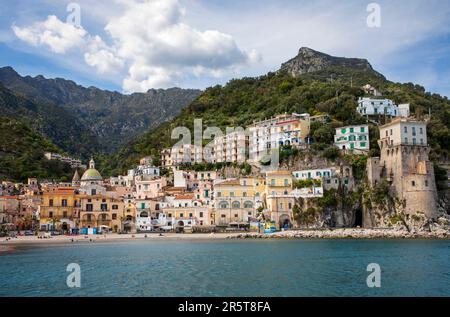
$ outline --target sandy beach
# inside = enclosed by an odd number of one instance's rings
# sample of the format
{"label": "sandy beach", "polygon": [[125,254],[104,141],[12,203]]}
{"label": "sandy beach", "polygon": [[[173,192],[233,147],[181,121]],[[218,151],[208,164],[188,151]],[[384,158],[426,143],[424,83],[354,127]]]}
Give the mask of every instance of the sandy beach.
{"label": "sandy beach", "polygon": [[61,236],[55,236],[46,239],[42,239],[35,236],[20,236],[16,238],[0,238],[0,252],[6,252],[11,250],[14,246],[25,245],[40,245],[86,243],[117,242],[131,240],[198,240],[233,239],[343,239],[347,238],[354,239],[449,239],[450,237],[448,230],[428,231],[413,231],[409,232],[404,230],[386,229],[372,229],[348,228],[347,229],[301,230],[292,230],[272,233],[270,234],[260,234],[256,232],[240,233],[195,233],[191,234],[165,233],[163,235],[155,234],[117,234],[95,235]]}
{"label": "sandy beach", "polygon": [[95,235],[60,236],[53,236],[50,238],[42,239],[35,236],[19,236],[16,238],[0,238],[0,252],[7,251],[7,246],[24,245],[32,245],[61,244],[84,243],[109,242],[131,240],[202,240],[221,239],[225,239],[237,236],[240,233],[210,233],[206,234],[202,233],[185,234],[173,233],[165,233],[161,236],[157,233],[147,234],[142,233],[138,234],[117,234]]}

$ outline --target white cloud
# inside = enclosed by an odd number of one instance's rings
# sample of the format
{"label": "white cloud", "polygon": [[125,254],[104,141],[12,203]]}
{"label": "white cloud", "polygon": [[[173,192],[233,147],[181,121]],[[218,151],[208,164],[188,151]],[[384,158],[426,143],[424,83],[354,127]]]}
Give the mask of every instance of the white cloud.
{"label": "white cloud", "polygon": [[181,21],[186,11],[177,0],[147,0],[143,1],[121,0],[120,4],[124,6],[124,10],[115,17],[111,18],[105,27],[105,31],[110,38],[112,44],[108,46],[100,36],[91,36],[83,29],[64,23],[54,16],[49,16],[46,21],[36,23],[29,27],[12,27],[16,36],[32,46],[47,46],[55,53],[63,54],[76,46],[81,51],[86,64],[97,69],[98,73],[103,74],[118,73],[127,65],[127,72],[122,74],[124,78],[122,85],[125,92],[145,91],[149,89],[172,86],[182,78],[204,76],[221,77],[234,72],[243,65],[260,60],[260,56],[254,51],[247,52],[240,49],[231,35],[214,30],[200,31]]}
{"label": "white cloud", "polygon": [[171,85],[183,76],[191,75],[195,76],[199,75],[198,69],[202,69],[202,74],[206,73],[212,75],[232,71],[236,67],[250,62],[255,54],[249,54],[238,47],[232,36],[213,30],[199,31],[180,21],[184,14],[184,9],[177,0],[154,0],[144,2],[128,1],[126,10],[123,15],[113,19],[106,25],[105,29],[113,40],[119,56],[128,61],[131,65],[127,76],[124,80],[123,88],[127,91],[144,90],[154,87],[166,87]]}
{"label": "white cloud", "polygon": [[124,61],[116,56],[116,54],[113,48],[107,46],[99,36],[96,36],[89,40],[88,51],[84,55],[85,62],[90,66],[95,67],[100,74],[114,74],[120,72],[124,66]]}
{"label": "white cloud", "polygon": [[75,47],[77,47],[83,44],[87,33],[83,28],[62,22],[55,15],[49,15],[45,21],[35,23],[29,27],[19,27],[13,24],[12,29],[17,37],[22,40],[33,46],[38,46],[43,45],[48,47],[52,52],[62,54]]}

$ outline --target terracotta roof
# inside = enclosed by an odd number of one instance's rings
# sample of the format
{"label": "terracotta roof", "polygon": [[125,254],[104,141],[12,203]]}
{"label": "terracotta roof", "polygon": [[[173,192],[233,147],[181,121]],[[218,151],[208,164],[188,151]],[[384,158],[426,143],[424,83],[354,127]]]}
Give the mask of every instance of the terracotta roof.
{"label": "terracotta roof", "polygon": [[175,200],[190,199],[194,199],[194,195],[193,194],[190,194],[186,195],[179,195],[175,196]]}
{"label": "terracotta roof", "polygon": [[215,186],[228,185],[239,185],[237,186],[241,185],[239,180],[226,180],[222,182],[215,185]]}

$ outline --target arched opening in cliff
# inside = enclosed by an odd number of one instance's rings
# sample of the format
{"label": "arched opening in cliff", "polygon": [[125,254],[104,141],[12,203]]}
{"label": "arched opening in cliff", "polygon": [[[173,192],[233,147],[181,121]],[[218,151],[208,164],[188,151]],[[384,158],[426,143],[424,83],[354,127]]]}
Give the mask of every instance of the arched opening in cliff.
{"label": "arched opening in cliff", "polygon": [[363,221],[362,209],[357,209],[355,212],[355,220],[353,226],[354,227],[362,227]]}

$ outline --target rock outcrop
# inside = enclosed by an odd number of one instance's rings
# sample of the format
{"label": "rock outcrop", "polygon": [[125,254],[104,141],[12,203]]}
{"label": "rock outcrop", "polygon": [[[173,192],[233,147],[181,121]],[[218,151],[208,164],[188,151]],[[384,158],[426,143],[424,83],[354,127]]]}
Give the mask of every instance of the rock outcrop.
{"label": "rock outcrop", "polygon": [[295,77],[303,74],[315,72],[335,67],[339,67],[351,69],[371,72],[379,76],[384,78],[382,75],[374,70],[371,65],[366,59],[352,58],[337,57],[322,53],[306,47],[301,47],[297,56],[282,64],[280,71],[286,71]]}

